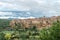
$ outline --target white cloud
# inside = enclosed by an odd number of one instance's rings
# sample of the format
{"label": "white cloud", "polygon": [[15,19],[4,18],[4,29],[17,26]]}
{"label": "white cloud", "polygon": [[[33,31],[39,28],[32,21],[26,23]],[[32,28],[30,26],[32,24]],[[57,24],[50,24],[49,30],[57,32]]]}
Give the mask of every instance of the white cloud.
{"label": "white cloud", "polygon": [[42,0],[35,0],[37,3],[42,4],[46,3],[46,1]]}
{"label": "white cloud", "polygon": [[10,17],[0,17],[0,19],[8,19]]}
{"label": "white cloud", "polygon": [[0,12],[0,15],[13,15],[13,13],[9,12],[11,13],[7,12]]}
{"label": "white cloud", "polygon": [[29,18],[32,19],[36,17],[31,16],[27,18]]}
{"label": "white cloud", "polygon": [[[22,11],[20,10],[25,11],[37,11],[37,14],[39,12],[43,12],[43,14],[47,14],[56,15],[60,13],[60,0],[0,0],[0,10],[4,9],[5,11],[7,9],[14,10],[12,9],[17,10]],[[28,12],[28,14],[29,14],[29,13]]]}
{"label": "white cloud", "polygon": [[0,2],[0,10],[3,10],[1,9],[6,10],[12,10],[17,9],[16,6],[16,5],[9,3],[4,2]]}

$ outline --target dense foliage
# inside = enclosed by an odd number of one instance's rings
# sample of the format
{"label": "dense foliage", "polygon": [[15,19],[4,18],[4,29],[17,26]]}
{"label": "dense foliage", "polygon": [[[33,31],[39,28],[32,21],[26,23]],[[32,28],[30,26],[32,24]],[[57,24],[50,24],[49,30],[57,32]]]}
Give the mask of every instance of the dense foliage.
{"label": "dense foliage", "polygon": [[40,30],[38,30],[37,31],[36,26],[34,26],[29,28],[23,29],[19,27],[19,26],[15,24],[16,26],[14,29],[16,30],[12,30],[8,31],[9,30],[1,31],[0,34],[0,40],[60,40],[60,21],[56,21],[58,22],[54,22],[53,24],[54,25],[48,28],[44,28]]}
{"label": "dense foliage", "polygon": [[0,19],[0,31],[8,27],[9,27],[10,20],[4,19]]}

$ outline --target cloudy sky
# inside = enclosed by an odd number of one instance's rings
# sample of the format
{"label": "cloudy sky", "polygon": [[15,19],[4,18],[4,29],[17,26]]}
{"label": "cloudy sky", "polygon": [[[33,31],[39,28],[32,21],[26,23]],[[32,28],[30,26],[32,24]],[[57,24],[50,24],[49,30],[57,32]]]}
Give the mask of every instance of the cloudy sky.
{"label": "cloudy sky", "polygon": [[[57,16],[57,15],[60,15],[60,0],[0,0],[0,17],[1,15],[4,16],[4,15],[16,15],[12,13],[7,11],[28,11],[31,12],[31,16],[33,14],[35,15],[36,14],[36,16],[38,16],[38,14],[41,16],[43,15],[45,15],[45,16]],[[3,11],[6,11],[6,12],[3,12]],[[30,14],[30,13],[27,13]],[[34,14],[34,13],[36,13]],[[41,15],[41,14],[43,14]]]}

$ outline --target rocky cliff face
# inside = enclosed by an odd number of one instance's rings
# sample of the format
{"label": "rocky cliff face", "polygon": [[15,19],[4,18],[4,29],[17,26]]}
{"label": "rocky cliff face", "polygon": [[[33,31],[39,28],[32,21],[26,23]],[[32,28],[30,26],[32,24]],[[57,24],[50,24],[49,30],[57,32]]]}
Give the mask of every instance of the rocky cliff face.
{"label": "rocky cliff face", "polygon": [[19,26],[24,28],[28,28],[34,26],[38,27],[36,28],[46,27],[50,27],[54,21],[57,22],[55,21],[60,20],[60,16],[54,16],[52,17],[47,18],[45,17],[40,18],[28,19],[22,19],[12,20],[10,23],[11,28],[12,27]]}

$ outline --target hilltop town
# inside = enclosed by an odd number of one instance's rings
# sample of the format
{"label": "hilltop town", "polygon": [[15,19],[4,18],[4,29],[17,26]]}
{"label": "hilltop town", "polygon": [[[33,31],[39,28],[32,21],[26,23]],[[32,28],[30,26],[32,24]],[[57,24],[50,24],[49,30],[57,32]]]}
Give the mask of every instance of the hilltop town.
{"label": "hilltop town", "polygon": [[28,28],[34,26],[36,26],[38,28],[44,27],[48,27],[52,26],[53,22],[57,22],[55,21],[60,20],[60,16],[57,16],[47,17],[43,16],[45,17],[38,18],[26,19],[21,19],[13,20],[10,22],[10,26],[13,27],[17,26],[14,24],[18,24],[16,25],[20,26],[24,28]]}

